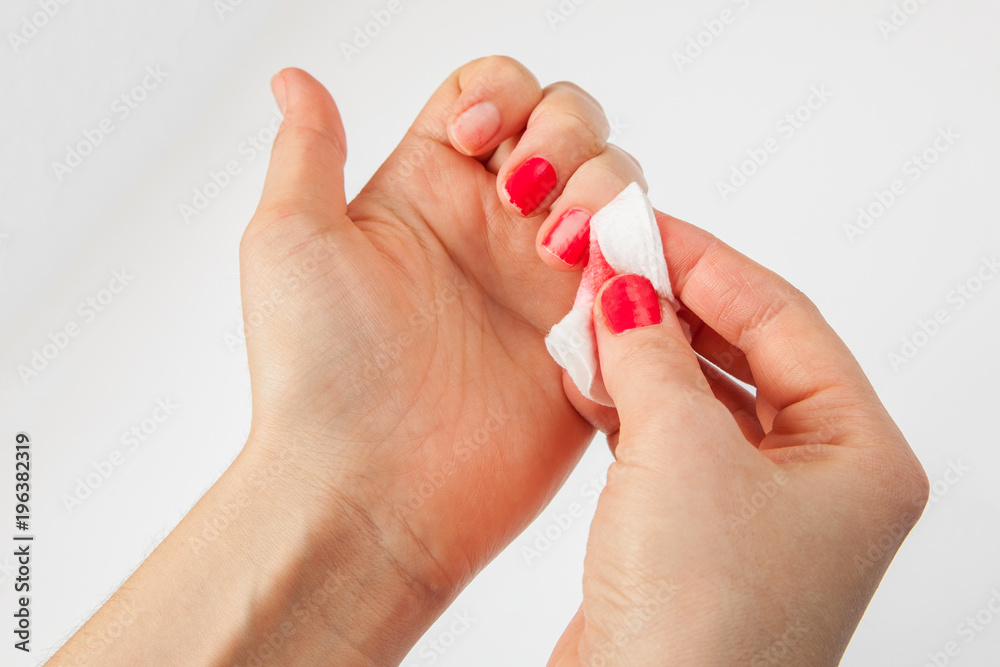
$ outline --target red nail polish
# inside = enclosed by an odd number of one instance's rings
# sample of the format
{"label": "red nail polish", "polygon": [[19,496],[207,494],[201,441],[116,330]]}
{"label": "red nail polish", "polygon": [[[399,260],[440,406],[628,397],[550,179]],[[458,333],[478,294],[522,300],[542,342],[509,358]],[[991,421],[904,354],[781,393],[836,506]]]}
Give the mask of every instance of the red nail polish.
{"label": "red nail polish", "polygon": [[544,248],[567,265],[572,266],[578,262],[588,247],[590,214],[581,209],[569,209],[563,213],[547,233],[542,242]]}
{"label": "red nail polish", "polygon": [[612,333],[619,334],[641,327],[662,323],[662,316],[656,292],[649,280],[637,275],[627,274],[618,276],[611,280],[602,293],[601,302],[604,316]]}
{"label": "red nail polish", "polygon": [[509,200],[523,215],[527,216],[536,210],[548,196],[557,184],[557,177],[554,167],[546,160],[539,157],[534,157],[527,160],[508,176],[505,187]]}

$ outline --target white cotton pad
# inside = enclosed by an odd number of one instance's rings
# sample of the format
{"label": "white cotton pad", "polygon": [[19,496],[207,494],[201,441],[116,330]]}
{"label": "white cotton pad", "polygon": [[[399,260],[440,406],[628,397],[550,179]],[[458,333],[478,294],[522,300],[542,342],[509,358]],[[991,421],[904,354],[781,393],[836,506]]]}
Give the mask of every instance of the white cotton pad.
{"label": "white cotton pad", "polygon": [[651,204],[639,185],[633,182],[611,202],[594,215],[590,222],[590,254],[572,310],[550,332],[545,340],[548,351],[558,364],[567,371],[574,383],[585,397],[609,407],[614,405],[604,386],[600,372],[593,318],[593,305],[597,292],[605,282],[616,275],[629,273],[643,276],[650,280],[660,297],[674,302],[659,230]]}

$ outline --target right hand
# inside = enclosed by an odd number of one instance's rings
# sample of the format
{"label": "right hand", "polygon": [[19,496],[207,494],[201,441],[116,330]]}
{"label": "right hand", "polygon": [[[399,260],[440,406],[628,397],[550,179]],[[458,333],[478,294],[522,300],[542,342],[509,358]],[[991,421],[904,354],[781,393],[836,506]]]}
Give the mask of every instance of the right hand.
{"label": "right hand", "polygon": [[[929,493],[926,474],[851,353],[808,299],[785,281],[692,225],[658,214],[674,290],[694,336],[691,344],[669,304],[659,304],[646,279],[622,275],[605,284],[594,305],[601,370],[618,412],[612,416],[569,391],[582,413],[602,416],[615,456],[592,523],[585,561],[582,605],[555,649],[549,665],[836,665],[895,552],[922,512]],[[756,397],[695,353],[757,388]]]}

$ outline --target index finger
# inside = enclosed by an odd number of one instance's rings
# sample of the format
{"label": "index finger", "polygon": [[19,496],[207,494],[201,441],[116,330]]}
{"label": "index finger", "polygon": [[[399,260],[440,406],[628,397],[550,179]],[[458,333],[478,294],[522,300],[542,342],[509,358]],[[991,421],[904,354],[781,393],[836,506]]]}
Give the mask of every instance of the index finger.
{"label": "index finger", "polygon": [[830,389],[852,389],[860,394],[872,390],[866,376],[849,349],[825,320],[813,302],[784,279],[738,252],[704,230],[657,211],[657,217],[674,292],[682,302],[708,326],[745,354],[760,395],[778,411]]}

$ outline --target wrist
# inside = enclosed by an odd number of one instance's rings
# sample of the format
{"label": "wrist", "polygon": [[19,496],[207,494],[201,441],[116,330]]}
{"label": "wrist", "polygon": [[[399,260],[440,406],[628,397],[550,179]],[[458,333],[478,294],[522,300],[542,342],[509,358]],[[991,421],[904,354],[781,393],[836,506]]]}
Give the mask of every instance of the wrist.
{"label": "wrist", "polygon": [[451,599],[452,589],[440,586],[414,563],[400,557],[403,540],[379,521],[377,508],[367,503],[347,473],[328,478],[306,465],[308,448],[288,447],[289,454],[278,456],[250,441],[232,465],[120,589],[51,660],[51,664],[101,663],[108,664],[381,664],[398,663]]}
{"label": "wrist", "polygon": [[252,496],[267,509],[253,514],[264,519],[253,529],[261,539],[278,542],[285,553],[269,585],[285,616],[260,638],[261,649],[278,644],[301,658],[306,647],[298,645],[297,637],[319,655],[382,663],[398,662],[457,594],[458,588],[415,537],[402,520],[390,497],[372,481],[378,474],[357,464],[333,463],[290,437],[279,443],[253,436],[227,473],[241,489],[240,497]]}

